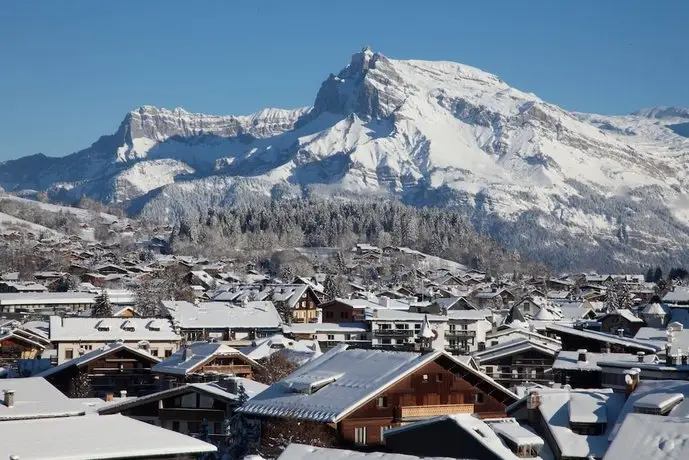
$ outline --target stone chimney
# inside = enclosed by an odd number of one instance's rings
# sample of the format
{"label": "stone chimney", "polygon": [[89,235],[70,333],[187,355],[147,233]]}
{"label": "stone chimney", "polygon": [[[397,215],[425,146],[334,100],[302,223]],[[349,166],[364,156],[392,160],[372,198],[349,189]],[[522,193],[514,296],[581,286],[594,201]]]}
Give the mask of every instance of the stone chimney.
{"label": "stone chimney", "polygon": [[15,399],[15,391],[10,389],[6,390],[4,390],[4,402],[6,407],[10,408],[14,407]]}
{"label": "stone chimney", "polygon": [[526,398],[527,416],[529,423],[533,426],[538,425],[538,421],[539,419],[538,415],[540,404],[540,394],[536,391],[531,391]]}
{"label": "stone chimney", "polygon": [[639,363],[643,363],[644,362],[644,358],[645,354],[643,351],[639,351],[638,353],[637,351],[637,359]]}
{"label": "stone chimney", "polygon": [[122,398],[126,398],[127,396],[127,390],[121,390],[120,393],[120,397]]}
{"label": "stone chimney", "polygon": [[624,371],[625,379],[625,394],[627,398],[636,388],[639,382],[640,374],[641,370],[638,368],[632,368]]}
{"label": "stone chimney", "polygon": [[578,363],[586,363],[587,361],[587,350],[585,349],[580,349],[576,351],[578,355],[577,359]]}
{"label": "stone chimney", "polygon": [[183,360],[185,361],[191,359],[191,358],[193,355],[191,348],[188,346],[184,348],[183,353]]}

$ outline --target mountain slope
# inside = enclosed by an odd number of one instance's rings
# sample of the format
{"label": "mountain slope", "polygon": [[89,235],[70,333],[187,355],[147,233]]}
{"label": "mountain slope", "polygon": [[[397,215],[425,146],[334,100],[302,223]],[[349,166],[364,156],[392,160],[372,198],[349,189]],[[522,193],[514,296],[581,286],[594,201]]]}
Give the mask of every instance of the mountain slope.
{"label": "mountain slope", "polygon": [[268,109],[249,116],[211,116],[145,106],[129,113],[115,134],[101,138],[89,148],[58,160],[35,156],[8,162],[0,166],[0,185],[9,190],[28,188],[46,190],[55,196],[77,197],[83,194],[105,201],[127,203],[131,210],[160,219],[175,219],[179,214],[201,212],[208,208],[277,196],[394,197],[410,204],[453,207],[464,210],[477,228],[508,246],[560,268],[612,268],[649,263],[681,263],[689,260],[684,249],[689,241],[689,200],[686,196],[689,137],[684,136],[686,109],[656,108],[621,117],[574,114],[513,88],[495,76],[459,63],[393,60],[367,49],[354,55],[349,65],[323,82],[312,107],[293,110]]}

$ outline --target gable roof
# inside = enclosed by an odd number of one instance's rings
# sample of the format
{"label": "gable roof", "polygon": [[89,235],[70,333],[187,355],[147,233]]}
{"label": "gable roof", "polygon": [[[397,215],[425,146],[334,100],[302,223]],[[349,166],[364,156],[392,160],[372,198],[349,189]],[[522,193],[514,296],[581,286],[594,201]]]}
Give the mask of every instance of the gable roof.
{"label": "gable roof", "polygon": [[662,350],[663,347],[654,343],[617,336],[610,334],[597,331],[577,329],[572,327],[555,324],[548,324],[546,327],[547,330],[560,334],[566,334],[580,337],[592,340],[614,344],[641,350],[651,353],[655,353]]}
{"label": "gable roof", "polygon": [[458,361],[444,351],[436,351],[427,353],[386,351],[375,349],[350,349],[345,345],[340,345],[301,367],[284,379],[276,383],[237,410],[243,413],[258,415],[304,419],[325,422],[337,422],[382,391],[426,364],[444,357],[450,361],[454,367],[468,374],[479,376],[495,389],[502,392],[509,399],[517,399],[516,395],[483,374]]}
{"label": "gable roof", "polygon": [[77,357],[64,362],[61,364],[50,368],[37,374],[37,377],[48,377],[71,367],[80,367],[87,364],[92,361],[122,350],[125,350],[150,361],[152,363],[159,363],[160,359],[151,355],[146,351],[129,346],[121,342],[115,342],[96,349]]}
{"label": "gable roof", "polygon": [[[74,416],[85,414],[85,406],[77,400],[70,399],[42,377],[31,377],[27,378],[16,378],[0,379],[0,426],[4,425],[5,421],[10,420],[31,419]],[[7,407],[4,400],[4,390],[15,390],[15,401],[13,407]]]}
{"label": "gable roof", "polygon": [[278,328],[282,322],[280,317],[272,302],[268,301],[251,301],[240,304],[232,304],[224,302],[202,302],[197,305],[193,303],[184,301],[162,301],[163,306],[175,323],[184,329],[194,329],[243,328]]}
{"label": "gable roof", "polygon": [[196,342],[187,346],[186,349],[190,350],[191,355],[185,360],[185,347],[179,350],[153,367],[151,372],[178,375],[184,375],[194,373],[197,369],[216,357],[223,356],[234,356],[242,358],[252,365],[258,366],[260,365],[236,349],[220,343],[214,342]]}
{"label": "gable roof", "polygon": [[51,342],[62,341],[81,341],[114,342],[119,340],[132,342],[144,340],[153,341],[177,341],[181,338],[174,330],[169,320],[158,318],[126,318],[112,317],[104,318],[82,317],[70,317],[50,316],[50,338]]}
{"label": "gable roof", "polygon": [[542,342],[533,341],[526,338],[519,338],[488,347],[484,350],[472,353],[472,355],[480,364],[491,360],[500,358],[505,356],[509,356],[531,350],[537,351],[553,357],[556,355],[560,348],[559,346],[549,345]]}
{"label": "gable roof", "polygon": [[173,456],[179,454],[198,454],[218,451],[213,445],[179,433],[119,415],[109,415],[99,416],[66,417],[59,420],[51,419],[16,421],[0,423],[0,438],[4,440],[0,445],[0,458],[9,458],[12,454],[22,459],[43,460],[72,460],[95,459],[103,460],[129,458],[148,459],[163,456]]}

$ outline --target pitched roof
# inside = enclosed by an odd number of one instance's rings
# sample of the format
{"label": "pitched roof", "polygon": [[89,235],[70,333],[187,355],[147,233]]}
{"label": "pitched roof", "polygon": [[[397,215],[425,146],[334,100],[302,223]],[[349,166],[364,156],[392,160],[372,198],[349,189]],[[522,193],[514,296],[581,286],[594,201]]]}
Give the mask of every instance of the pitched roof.
{"label": "pitched roof", "polygon": [[[320,447],[300,444],[290,444],[276,460],[320,460],[324,459],[333,460],[421,460],[421,457],[395,453],[371,452],[360,452],[349,450]],[[423,460],[450,460],[449,458],[441,457],[423,457]]]}
{"label": "pitched roof", "polygon": [[484,350],[472,353],[472,356],[480,363],[484,363],[491,360],[520,353],[529,350],[534,350],[554,357],[560,348],[559,346],[549,345],[542,342],[533,341],[526,338],[520,338],[508,341],[492,346],[488,347]]}
{"label": "pitched roof", "polygon": [[129,346],[121,342],[115,342],[96,349],[70,360],[66,361],[61,364],[47,369],[36,375],[38,377],[47,377],[53,375],[71,367],[80,367],[94,360],[111,354],[121,350],[126,350],[132,353],[150,361],[152,363],[156,363],[161,362],[159,358],[153,356],[146,351]]}
{"label": "pitched roof", "polygon": [[589,330],[584,330],[562,325],[554,324],[548,324],[546,327],[547,330],[560,334],[567,334],[601,342],[605,342],[642,350],[653,353],[660,351],[663,347],[655,343],[632,339],[601,332]]}
{"label": "pitched roof", "polygon": [[304,419],[327,422],[337,422],[381,391],[428,363],[444,357],[450,360],[456,368],[460,368],[469,374],[476,375],[511,398],[516,399],[515,395],[489,378],[457,360],[443,351],[427,353],[385,351],[374,349],[348,349],[346,345],[340,345],[298,369],[289,376],[273,385],[237,410],[249,414]]}
{"label": "pitched roof", "polygon": [[193,329],[242,328],[278,328],[282,321],[272,302],[268,301],[251,301],[241,304],[233,304],[222,302],[202,302],[197,305],[193,303],[184,301],[163,301],[163,305],[175,324],[184,329]]}
{"label": "pitched roof", "polygon": [[[192,373],[215,357],[222,356],[234,356],[241,357],[251,364],[258,366],[258,364],[236,349],[220,343],[214,342],[197,342],[189,345],[185,348],[179,350],[153,367],[151,372],[179,375],[184,375]],[[185,358],[185,353],[190,353],[186,359]]]}
{"label": "pitched roof", "polygon": [[260,360],[282,350],[289,350],[293,352],[301,353],[310,355],[310,360],[321,355],[320,347],[317,341],[288,339],[281,334],[276,334],[269,337],[254,340],[250,346],[243,347],[240,351],[253,360]]}
{"label": "pitched roof", "polygon": [[[35,419],[39,418],[62,417],[81,415],[85,414],[85,406],[77,400],[70,399],[42,377],[31,377],[27,378],[16,378],[0,379],[0,422],[0,426],[4,425],[6,420]],[[15,390],[15,401],[13,407],[7,407],[4,398],[4,390]],[[1,439],[9,439],[4,437],[0,434]]]}
{"label": "pitched roof", "polygon": [[69,417],[58,419],[25,420],[0,423],[0,438],[4,440],[0,445],[0,457],[5,459],[15,455],[22,459],[43,460],[64,460],[140,458],[145,459],[161,456],[170,456],[186,454],[198,454],[218,451],[215,446],[197,439],[127,417],[119,415],[94,416]]}
{"label": "pitched roof", "polygon": [[175,341],[180,340],[180,336],[175,332],[169,320],[157,318],[125,318],[113,317],[103,318],[81,317],[70,317],[50,316],[50,338],[51,342],[60,341],[83,341],[114,342],[120,340],[129,342],[145,340],[152,341]]}

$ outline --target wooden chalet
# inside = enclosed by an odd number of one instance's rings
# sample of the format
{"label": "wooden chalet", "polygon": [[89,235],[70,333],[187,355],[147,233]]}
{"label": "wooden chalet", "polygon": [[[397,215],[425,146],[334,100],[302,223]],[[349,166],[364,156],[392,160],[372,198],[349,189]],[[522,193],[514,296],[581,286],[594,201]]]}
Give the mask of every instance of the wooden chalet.
{"label": "wooden chalet", "polygon": [[292,374],[250,400],[237,410],[243,413],[272,423],[278,423],[282,420],[299,420],[305,423],[325,424],[335,430],[341,443],[363,446],[382,444],[382,434],[385,430],[411,422],[441,415],[461,413],[476,414],[481,417],[503,417],[506,407],[517,400],[517,396],[482,373],[459,361],[444,351],[414,352],[394,352],[370,349],[349,349],[345,346],[339,346],[298,369]]}
{"label": "wooden chalet", "polygon": [[69,397],[98,397],[107,399],[116,394],[127,394],[131,396],[140,396],[154,392],[158,389],[157,378],[151,371],[152,367],[161,362],[158,358],[151,355],[146,351],[121,343],[113,343],[88,352],[42,372],[38,376],[43,377]]}
{"label": "wooden chalet", "polygon": [[476,352],[472,355],[483,371],[488,375],[504,386],[511,387],[518,385],[526,381],[545,384],[552,380],[552,366],[560,347],[527,338],[519,338],[488,347],[484,350]]}

